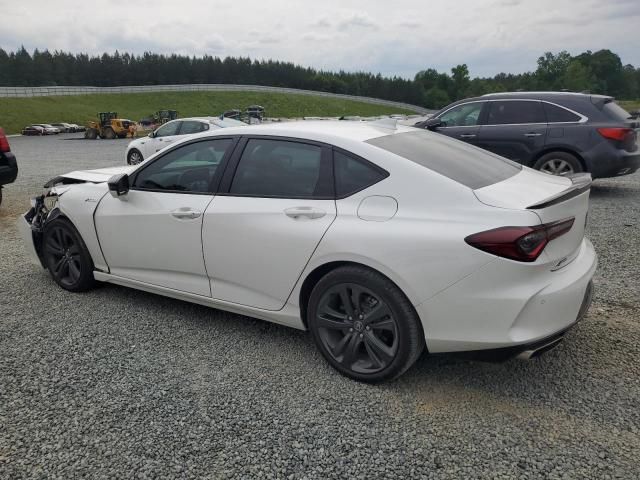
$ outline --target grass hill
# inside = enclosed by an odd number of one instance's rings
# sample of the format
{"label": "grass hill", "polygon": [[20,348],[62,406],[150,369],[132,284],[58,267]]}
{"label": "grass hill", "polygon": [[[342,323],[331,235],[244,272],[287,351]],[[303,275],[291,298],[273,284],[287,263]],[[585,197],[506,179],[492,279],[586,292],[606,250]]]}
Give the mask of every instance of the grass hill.
{"label": "grass hill", "polygon": [[154,112],[160,109],[176,109],[180,117],[197,116],[216,116],[227,110],[234,108],[243,109],[252,104],[265,106],[266,116],[274,117],[329,116],[352,115],[368,116],[398,113],[415,113],[410,111],[392,107],[336,98],[318,96],[260,92],[159,92],[157,93],[103,94],[22,98],[0,98],[0,125],[8,133],[19,133],[24,126],[33,123],[46,123],[65,122],[83,124],[96,117],[97,112],[106,111],[117,111],[120,117],[135,120],[150,116]]}

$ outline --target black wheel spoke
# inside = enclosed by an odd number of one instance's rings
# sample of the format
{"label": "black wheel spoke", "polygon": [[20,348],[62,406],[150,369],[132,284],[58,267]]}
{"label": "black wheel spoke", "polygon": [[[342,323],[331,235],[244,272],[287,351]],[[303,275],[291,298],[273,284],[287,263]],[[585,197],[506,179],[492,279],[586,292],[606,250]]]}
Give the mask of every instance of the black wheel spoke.
{"label": "black wheel spoke", "polygon": [[351,296],[348,288],[345,284],[340,290],[339,294],[345,311],[349,317],[353,317],[355,314],[354,304],[353,306]]}
{"label": "black wheel spoke", "polygon": [[350,341],[355,335],[349,333],[345,335],[344,336],[333,349],[332,352],[335,358],[336,357],[340,357],[343,353]]}
{"label": "black wheel spoke", "polygon": [[69,275],[71,279],[73,282],[77,281],[80,276],[80,269],[79,265],[76,265],[76,261],[75,259],[71,259],[68,263],[69,269]]}
{"label": "black wheel spoke", "polygon": [[342,362],[347,366],[351,366],[354,362],[356,358],[357,352],[358,347],[361,341],[360,335],[356,334],[352,334],[350,339],[345,349],[344,357]]}
{"label": "black wheel spoke", "polygon": [[[391,311],[387,305],[383,303],[379,303],[374,309],[365,315],[364,320],[365,324],[374,327],[374,325],[379,325],[384,323],[390,320],[391,315]],[[391,325],[395,324],[391,319]],[[379,326],[378,326],[374,328],[384,328]]]}
{"label": "black wheel spoke", "polygon": [[53,268],[53,272],[55,276],[60,276],[61,272],[61,270],[66,261],[66,257],[63,256],[56,262]]}
{"label": "black wheel spoke", "polygon": [[47,240],[45,247],[46,251],[57,256],[60,256],[64,255],[64,251],[61,246],[56,243],[53,237]]}
{"label": "black wheel spoke", "polygon": [[336,330],[345,330],[349,328],[352,323],[347,321],[341,320],[335,320],[328,317],[320,313],[317,317],[317,324],[319,328],[324,328]]}
{"label": "black wheel spoke", "polygon": [[372,331],[367,331],[365,338],[365,342],[368,347],[375,353],[376,359],[382,361],[385,365],[392,361],[395,355],[394,350],[388,346],[375,335]]}

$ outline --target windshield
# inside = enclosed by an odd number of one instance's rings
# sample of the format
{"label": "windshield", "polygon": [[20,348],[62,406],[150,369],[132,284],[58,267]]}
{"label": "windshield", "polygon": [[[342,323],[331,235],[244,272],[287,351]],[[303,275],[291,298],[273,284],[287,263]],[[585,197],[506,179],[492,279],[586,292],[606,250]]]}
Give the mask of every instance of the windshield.
{"label": "windshield", "polygon": [[447,177],[472,189],[476,189],[497,183],[511,177],[516,174],[522,169],[521,165],[486,151],[449,138],[443,135],[419,130],[418,131],[389,135],[368,140],[368,143],[407,159]]}

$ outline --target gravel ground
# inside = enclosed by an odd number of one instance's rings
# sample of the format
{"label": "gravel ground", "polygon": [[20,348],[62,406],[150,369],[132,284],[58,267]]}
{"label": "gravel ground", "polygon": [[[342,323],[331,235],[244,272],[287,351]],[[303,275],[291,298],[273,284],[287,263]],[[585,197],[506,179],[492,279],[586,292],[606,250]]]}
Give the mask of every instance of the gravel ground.
{"label": "gravel ground", "polygon": [[4,190],[5,202],[0,209],[0,478],[549,478],[640,478],[640,366],[639,280],[640,276],[640,174],[597,182],[592,191],[589,234],[600,255],[596,300],[587,319],[574,329],[562,346],[536,361],[495,364],[473,362],[453,356],[424,357],[397,382],[373,387],[343,379],[324,363],[307,334],[260,321],[107,284],[87,294],[70,294],[57,287],[44,272],[28,265],[13,222],[46,180],[63,171],[122,164],[126,142],[69,140],[53,138],[10,138],[21,169],[18,181]]}

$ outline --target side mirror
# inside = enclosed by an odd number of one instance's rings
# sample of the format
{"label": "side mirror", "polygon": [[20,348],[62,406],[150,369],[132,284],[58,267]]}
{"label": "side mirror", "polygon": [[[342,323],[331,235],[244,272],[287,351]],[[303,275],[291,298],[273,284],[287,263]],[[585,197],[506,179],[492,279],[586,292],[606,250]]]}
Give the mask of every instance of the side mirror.
{"label": "side mirror", "polygon": [[431,130],[435,130],[439,127],[444,125],[444,122],[438,118],[430,118],[426,120],[415,124],[414,127],[426,129]]}
{"label": "side mirror", "polygon": [[117,198],[127,194],[130,188],[129,182],[129,178],[127,174],[118,174],[111,177],[108,181],[108,187],[110,192],[113,197]]}
{"label": "side mirror", "polygon": [[148,136],[150,138],[154,138],[155,136],[155,132],[153,131],[151,131]]}

